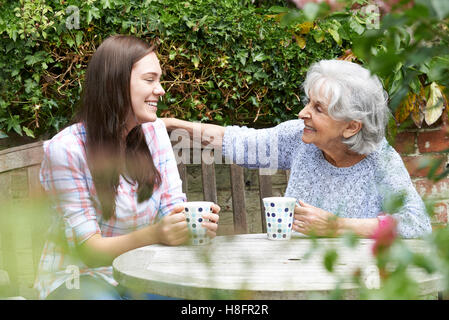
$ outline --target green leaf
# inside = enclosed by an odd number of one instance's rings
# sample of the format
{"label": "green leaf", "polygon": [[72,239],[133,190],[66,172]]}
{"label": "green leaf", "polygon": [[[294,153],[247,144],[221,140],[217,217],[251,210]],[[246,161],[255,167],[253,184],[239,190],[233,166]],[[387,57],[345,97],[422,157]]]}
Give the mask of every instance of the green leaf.
{"label": "green leaf", "polygon": [[199,64],[200,61],[198,56],[193,56],[191,60],[195,67],[196,68],[198,68]]}
{"label": "green leaf", "polygon": [[413,257],[413,263],[417,266],[423,269],[428,273],[430,274],[435,272],[437,269],[437,268],[432,260],[428,257],[422,254],[416,253],[415,253]]}
{"label": "green leaf", "polygon": [[349,25],[353,31],[354,31],[359,35],[361,35],[365,30],[365,29],[361,24],[356,21],[356,19],[350,18],[349,21]]}
{"label": "green leaf", "polygon": [[28,55],[25,57],[25,61],[27,65],[31,66],[35,64],[40,61],[42,60],[40,59],[39,59],[38,55]]}
{"label": "green leaf", "polygon": [[12,128],[18,135],[23,136],[22,130],[20,124],[19,116],[18,115],[14,115],[14,116],[9,118],[7,121],[7,129],[8,133]]}
{"label": "green leaf", "polygon": [[262,52],[257,53],[254,57],[253,55],[253,60],[254,62],[259,61],[263,61],[267,59],[268,57]]}
{"label": "green leaf", "polygon": [[324,265],[327,271],[332,272],[334,268],[335,263],[338,257],[338,254],[336,250],[334,249],[330,249],[326,251],[324,258]]}
{"label": "green leaf", "polygon": [[70,35],[66,35],[65,37],[64,35],[64,39],[67,45],[69,45],[69,47],[73,47],[75,45],[75,41]]}
{"label": "green leaf", "polygon": [[320,8],[319,4],[311,2],[309,2],[303,7],[303,11],[305,16],[308,21],[314,21],[318,15]]}
{"label": "green leaf", "polygon": [[35,138],[33,131],[28,128],[24,126],[22,126],[22,128],[26,135],[30,137]]}
{"label": "green leaf", "polygon": [[342,45],[342,40],[337,30],[333,29],[334,28],[329,28],[328,31],[336,42],[337,42],[338,45]]}
{"label": "green leaf", "polygon": [[0,131],[0,139],[7,138],[8,138],[8,135],[1,130]]}
{"label": "green leaf", "polygon": [[111,1],[109,0],[101,0],[101,2],[103,9],[108,9],[112,8],[111,3]]}
{"label": "green leaf", "polygon": [[313,29],[312,34],[316,43],[321,43],[325,38],[325,34],[323,30],[319,29],[318,30],[314,30]]}
{"label": "green leaf", "polygon": [[291,25],[304,22],[304,16],[302,12],[298,10],[290,10],[289,12],[282,16],[281,20],[280,25],[284,27],[287,26],[291,26]]}
{"label": "green leaf", "polygon": [[383,205],[383,212],[391,214],[397,213],[403,206],[405,202],[405,197],[406,197],[405,193],[397,193],[393,194],[388,194],[385,198]]}
{"label": "green leaf", "polygon": [[355,233],[351,232],[345,232],[343,236],[344,243],[347,247],[354,248],[358,245],[359,241],[359,239],[357,235]]}
{"label": "green leaf", "polygon": [[268,11],[274,13],[285,13],[289,11],[290,10],[286,7],[280,6],[273,6],[269,8]]}
{"label": "green leaf", "polygon": [[97,19],[101,18],[100,17],[100,11],[97,7],[93,6],[89,8],[87,12],[87,24],[89,25],[94,18]]}
{"label": "green leaf", "polygon": [[82,43],[83,41],[83,34],[84,36],[83,32],[79,31],[81,32],[76,32],[75,38],[76,40],[76,44],[78,48]]}

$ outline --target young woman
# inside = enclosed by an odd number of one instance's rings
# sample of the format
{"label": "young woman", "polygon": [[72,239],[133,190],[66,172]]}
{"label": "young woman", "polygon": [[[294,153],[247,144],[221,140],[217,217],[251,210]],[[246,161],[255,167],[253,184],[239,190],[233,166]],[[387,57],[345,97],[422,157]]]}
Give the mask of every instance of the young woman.
{"label": "young woman", "polygon": [[[54,200],[57,213],[50,232],[52,236],[45,244],[36,285],[42,299],[120,299],[123,293],[112,275],[112,262],[115,257],[132,249],[152,244],[181,245],[188,239],[188,230],[181,204],[187,199],[182,189],[175,158],[164,123],[156,115],[158,101],[165,93],[160,83],[162,70],[153,47],[141,40],[131,36],[118,35],[107,38],[92,56],[86,74],[81,108],[78,114],[78,122],[64,129],[44,145],[45,154],[40,173],[41,184]],[[216,236],[219,206],[213,205],[213,213],[203,216],[211,221],[203,223],[212,238]],[[73,278],[73,269],[80,274],[80,285],[78,290],[75,283],[68,284]]]}

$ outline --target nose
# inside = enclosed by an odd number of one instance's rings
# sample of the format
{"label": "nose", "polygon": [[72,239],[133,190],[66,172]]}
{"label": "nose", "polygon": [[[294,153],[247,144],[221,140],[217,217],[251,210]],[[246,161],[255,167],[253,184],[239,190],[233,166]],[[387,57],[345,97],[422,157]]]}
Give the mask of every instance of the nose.
{"label": "nose", "polygon": [[165,95],[165,91],[159,82],[155,88],[154,87],[153,93],[156,95],[161,96]]}
{"label": "nose", "polygon": [[298,114],[298,118],[301,119],[310,118],[309,108],[308,107],[309,105],[307,104]]}

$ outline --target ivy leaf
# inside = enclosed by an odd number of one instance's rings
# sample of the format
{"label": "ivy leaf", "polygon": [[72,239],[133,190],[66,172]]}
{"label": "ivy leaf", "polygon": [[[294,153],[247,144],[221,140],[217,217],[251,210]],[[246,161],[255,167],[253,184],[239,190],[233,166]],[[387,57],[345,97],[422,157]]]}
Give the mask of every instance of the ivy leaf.
{"label": "ivy leaf", "polygon": [[75,37],[76,41],[76,45],[79,47],[82,44],[83,38],[84,33],[82,32],[77,32]]}
{"label": "ivy leaf", "polygon": [[108,9],[112,8],[111,3],[111,1],[109,0],[101,0],[101,2],[103,9],[107,9],[110,8]]}
{"label": "ivy leaf", "polygon": [[325,39],[325,35],[323,30],[319,29],[314,29],[316,30],[313,30],[312,34],[316,43],[320,43]]}
{"label": "ivy leaf", "polygon": [[69,47],[73,47],[75,45],[75,41],[71,36],[67,35],[63,37],[65,38],[64,39],[67,45],[69,45]]}
{"label": "ivy leaf", "polygon": [[97,7],[93,6],[92,7],[88,9],[87,16],[87,24],[89,25],[93,18],[98,19],[100,18],[100,11]]}
{"label": "ivy leaf", "polygon": [[30,137],[35,138],[33,131],[28,128],[24,126],[22,126],[22,128],[26,135]]}
{"label": "ivy leaf", "polygon": [[8,135],[1,130],[0,131],[0,139],[7,138],[8,138]]}
{"label": "ivy leaf", "polygon": [[328,28],[328,31],[336,42],[337,42],[338,45],[342,45],[342,40],[337,30],[336,30],[332,28]]}
{"label": "ivy leaf", "polygon": [[257,54],[253,57],[253,60],[254,62],[259,61],[263,61],[267,59],[268,57],[262,52],[261,52]]}
{"label": "ivy leaf", "polygon": [[7,131],[11,131],[11,127],[15,132],[21,136],[23,136],[22,130],[20,124],[20,120],[18,115],[14,115],[14,116],[8,119],[7,122]]}
{"label": "ivy leaf", "polygon": [[349,20],[349,24],[350,28],[354,31],[359,35],[361,35],[365,30],[365,28],[358,22],[355,19],[351,18]]}
{"label": "ivy leaf", "polygon": [[44,58],[45,52],[41,51],[38,52],[32,55],[28,55],[25,57],[25,61],[27,65],[31,66],[39,62],[44,60]]}

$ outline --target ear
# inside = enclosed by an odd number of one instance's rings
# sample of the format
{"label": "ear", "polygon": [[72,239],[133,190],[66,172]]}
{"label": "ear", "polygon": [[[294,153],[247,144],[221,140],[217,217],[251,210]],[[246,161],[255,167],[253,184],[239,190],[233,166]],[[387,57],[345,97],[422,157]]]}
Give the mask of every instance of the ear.
{"label": "ear", "polygon": [[343,137],[347,139],[353,136],[359,132],[362,128],[362,123],[358,121],[353,120],[349,122],[347,126],[344,130],[343,133]]}

